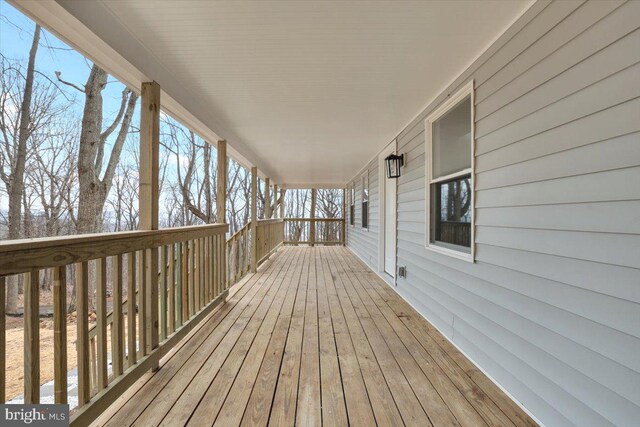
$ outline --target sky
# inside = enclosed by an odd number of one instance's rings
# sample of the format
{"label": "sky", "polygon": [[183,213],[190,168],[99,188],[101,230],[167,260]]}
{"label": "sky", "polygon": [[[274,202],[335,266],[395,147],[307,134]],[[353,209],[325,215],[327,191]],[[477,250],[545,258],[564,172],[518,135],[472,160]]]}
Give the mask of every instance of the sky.
{"label": "sky", "polygon": [[[90,61],[49,32],[43,29],[36,58],[36,69],[45,77],[55,81],[56,77],[55,72],[60,71],[63,79],[81,86],[86,82],[92,65]],[[0,0],[0,53],[10,61],[19,61],[26,65],[35,27],[35,22],[3,0]],[[105,122],[114,117],[120,107],[121,95],[124,85],[110,76],[110,82],[103,92]],[[63,88],[70,99],[74,99],[72,108],[74,117],[82,118],[83,98],[81,93],[70,88]],[[7,197],[3,190],[0,194],[0,210],[4,212],[7,208]],[[137,114],[133,120],[137,122]]]}

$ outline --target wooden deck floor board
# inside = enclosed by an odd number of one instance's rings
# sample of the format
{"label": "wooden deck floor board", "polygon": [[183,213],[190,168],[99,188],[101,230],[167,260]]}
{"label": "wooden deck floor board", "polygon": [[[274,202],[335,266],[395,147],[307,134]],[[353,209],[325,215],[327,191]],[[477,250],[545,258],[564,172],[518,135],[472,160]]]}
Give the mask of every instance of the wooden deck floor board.
{"label": "wooden deck floor board", "polygon": [[[213,384],[224,380],[218,376],[229,356],[239,344],[241,350],[235,350],[238,355],[245,354],[248,349],[248,341],[256,333],[278,292],[282,283],[275,280],[266,286],[271,288],[261,296],[261,300],[252,302],[252,308],[244,312],[225,335],[220,343],[210,355],[176,402],[172,406],[162,421],[161,425],[171,426],[184,424],[193,414],[201,400]],[[281,275],[281,269],[274,275],[276,279]],[[217,412],[212,417],[212,423]]]}
{"label": "wooden deck floor board", "polygon": [[112,405],[93,425],[161,425],[281,426],[298,425],[404,425],[417,426],[536,425],[531,419],[493,383],[348,249],[341,247],[287,247],[282,249],[254,275],[242,281],[226,302],[218,309],[174,351],[165,357],[158,372],[146,375]]}
{"label": "wooden deck floor board", "polygon": [[210,383],[202,381],[191,382],[197,376],[204,380],[213,381],[210,377],[217,373],[222,356],[226,356],[266,296],[270,294],[271,286],[266,280],[275,275],[284,264],[283,262],[267,272],[257,281],[255,286],[259,286],[258,292],[255,297],[248,301],[242,300],[246,304],[235,311],[236,316],[225,319],[223,327],[216,328],[213,333],[198,350],[191,360],[187,361],[176,376],[166,383],[156,399],[149,405],[135,424],[140,426],[157,425],[171,412],[173,412],[170,418],[177,417],[178,412],[185,417],[184,422],[190,417],[191,412],[186,412],[185,408],[198,402]]}
{"label": "wooden deck floor board", "polygon": [[[227,302],[216,311],[202,324],[197,333],[191,335],[192,339],[186,340],[178,351],[165,357],[160,370],[155,374],[148,377],[146,381],[140,381],[122,396],[123,403],[119,405],[114,404],[97,422],[115,426],[132,425],[150,404],[172,403],[171,392],[160,393],[176,375],[189,370],[191,365],[198,365],[198,358],[208,357],[207,349],[200,349],[204,341],[216,339],[210,335],[215,332],[220,336],[233,325],[238,317],[260,290],[265,293],[268,289],[264,284],[273,271],[263,271],[244,281],[240,287],[232,293]],[[279,262],[285,263],[284,256]],[[181,374],[180,378],[187,379]],[[114,407],[119,409],[112,411]]]}
{"label": "wooden deck floor board", "polygon": [[301,279],[303,258],[299,257],[292,274],[287,277],[288,286],[296,288],[295,292],[289,295],[277,322],[259,371],[243,414],[229,414],[229,418],[225,418],[222,413],[217,421],[222,425],[227,420],[229,425],[238,425],[234,422],[239,415],[242,419],[242,426],[262,426],[268,423],[271,408],[278,379],[286,342],[292,318],[294,304],[297,296],[297,285]]}

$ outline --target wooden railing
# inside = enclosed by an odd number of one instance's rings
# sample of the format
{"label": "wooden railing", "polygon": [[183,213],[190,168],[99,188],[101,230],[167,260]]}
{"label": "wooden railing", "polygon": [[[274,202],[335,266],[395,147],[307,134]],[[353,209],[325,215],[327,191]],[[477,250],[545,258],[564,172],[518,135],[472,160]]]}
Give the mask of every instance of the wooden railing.
{"label": "wooden railing", "polygon": [[257,221],[256,235],[257,253],[257,264],[258,266],[268,258],[270,254],[282,244],[284,235],[283,231],[284,223],[282,219],[266,219]]}
{"label": "wooden railing", "polygon": [[449,221],[440,221],[436,234],[436,240],[462,246],[470,246],[471,242],[471,224],[467,222]]}
{"label": "wooden railing", "polygon": [[250,238],[251,222],[249,222],[230,237],[227,241],[226,245],[228,264],[227,277],[229,287],[230,286],[236,283],[250,271],[251,256],[250,249]]}
{"label": "wooden railing", "polygon": [[[249,222],[227,240],[228,270],[227,278],[229,287],[243,278],[251,269],[251,247],[252,243],[251,238],[251,222]],[[258,220],[256,228],[257,242],[257,265],[259,266],[277,247],[283,243],[283,219],[269,219],[267,220]]]}
{"label": "wooden railing", "polygon": [[[284,244],[290,245],[305,244],[332,245],[340,245],[344,244],[344,218],[284,218]],[[315,233],[312,233],[312,222],[314,226]]]}
{"label": "wooden railing", "polygon": [[[3,365],[6,359],[4,313],[6,282],[11,276],[23,275],[24,291],[24,403],[40,403],[39,297],[40,276],[49,269],[53,278],[54,352],[54,394],[56,403],[67,403],[67,285],[75,275],[77,317],[78,407],[72,417],[73,425],[85,425],[89,423],[149,369],[155,369],[160,359],[225,298],[228,291],[225,278],[226,262],[225,239],[226,223],[149,231],[136,231],[0,242],[0,317],[0,357]],[[96,326],[89,333],[89,282],[95,284]],[[109,269],[112,285],[113,309],[110,314],[107,310],[107,282]],[[0,367],[0,397],[5,400],[5,365]],[[111,351],[112,368],[109,372],[107,354]],[[95,349],[91,350],[91,339],[95,340]],[[124,299],[125,291],[127,295],[137,297]]]}

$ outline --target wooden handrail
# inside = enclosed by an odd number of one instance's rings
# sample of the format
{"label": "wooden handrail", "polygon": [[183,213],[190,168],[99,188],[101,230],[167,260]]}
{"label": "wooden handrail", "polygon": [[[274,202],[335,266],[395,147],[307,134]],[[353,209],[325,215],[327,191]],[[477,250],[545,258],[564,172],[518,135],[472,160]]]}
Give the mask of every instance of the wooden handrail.
{"label": "wooden handrail", "polygon": [[137,251],[204,237],[215,232],[226,232],[228,224],[211,224],[205,225],[190,226],[148,231],[129,231],[125,232],[92,234],[58,237],[0,241],[0,275],[8,275],[28,272],[33,270],[73,264],[104,257],[113,256],[122,253]]}
{"label": "wooden handrail", "polygon": [[[0,282],[4,291],[5,278],[23,273],[25,290],[25,338],[24,393],[25,403],[39,403],[40,380],[39,375],[39,291],[41,274],[45,271],[52,272],[54,291],[54,390],[56,403],[67,403],[66,383],[67,361],[66,316],[66,288],[69,281],[75,282],[77,311],[78,408],[72,417],[72,424],[87,425],[146,371],[157,366],[158,359],[173,347],[191,329],[227,297],[228,289],[226,277],[227,260],[226,241],[227,223],[158,230],[71,236],[0,242]],[[94,285],[97,297],[96,326],[90,328],[88,323],[89,305],[89,288]],[[114,304],[110,313],[106,309],[107,269],[112,271],[110,278],[113,290]],[[108,330],[111,326],[113,372],[107,376]],[[0,395],[4,398],[5,370],[0,373]],[[75,265],[75,278],[66,278],[67,266]],[[124,313],[126,307],[127,341],[124,340]],[[6,360],[5,348],[1,346],[0,358]],[[127,299],[122,298],[125,288],[128,295]],[[151,287],[156,282],[160,290]]]}
{"label": "wooden handrail", "polygon": [[[314,218],[313,220],[316,222],[339,222],[343,221],[343,218]],[[282,220],[286,222],[297,221],[311,221],[311,218],[283,218]]]}
{"label": "wooden handrail", "polygon": [[[293,245],[303,244],[308,245],[335,245],[344,244],[345,240],[345,222],[344,218],[283,218],[285,224],[284,231],[285,235],[284,244]],[[330,236],[325,233],[330,224],[337,224],[340,226],[331,229]],[[313,233],[311,228],[313,226]]]}

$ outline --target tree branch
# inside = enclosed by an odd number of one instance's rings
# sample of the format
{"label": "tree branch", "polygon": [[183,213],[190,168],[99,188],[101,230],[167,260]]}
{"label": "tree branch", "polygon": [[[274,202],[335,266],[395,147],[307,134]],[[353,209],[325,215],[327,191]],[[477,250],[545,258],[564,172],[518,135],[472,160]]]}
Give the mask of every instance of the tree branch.
{"label": "tree branch", "polygon": [[55,71],[55,73],[57,80],[61,83],[71,87],[83,93],[85,93],[85,89],[84,89],[77,85],[73,83],[69,82],[66,81],[61,78],[61,72],[59,71]]}

